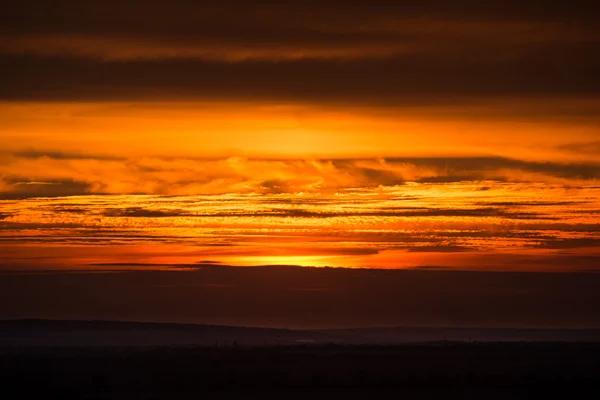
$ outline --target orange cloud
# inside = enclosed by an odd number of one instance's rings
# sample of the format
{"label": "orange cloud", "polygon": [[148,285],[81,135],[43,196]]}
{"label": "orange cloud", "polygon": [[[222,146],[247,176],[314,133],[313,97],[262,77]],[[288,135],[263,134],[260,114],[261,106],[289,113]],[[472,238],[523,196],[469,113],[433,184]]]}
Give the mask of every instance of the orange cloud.
{"label": "orange cloud", "polygon": [[[4,139],[1,151],[24,151],[31,150],[111,157],[228,157],[232,156],[282,158],[480,156],[502,156],[528,160],[569,162],[574,161],[597,160],[597,154],[588,152],[574,153],[568,149],[571,144],[593,142],[598,134],[595,123],[588,114],[593,112],[593,104],[574,99],[559,101],[546,100],[545,106],[534,101],[502,104],[493,102],[488,104],[428,107],[345,107],[341,105],[297,104],[272,104],[253,102],[196,103],[192,102],[134,103],[0,103],[0,117],[3,121],[0,132]],[[575,110],[584,106],[589,108],[583,116],[564,119],[545,116],[567,110]]]}
{"label": "orange cloud", "polygon": [[363,159],[297,159],[275,160],[234,157],[219,159],[154,158],[148,157],[136,158],[106,159],[64,154],[18,153],[0,164],[0,174],[3,193],[18,196],[70,195],[91,193],[124,194],[138,193],[168,195],[218,194],[237,193],[333,193],[340,190],[400,186],[413,182],[431,185],[456,182],[473,182],[495,186],[497,181],[542,183],[572,186],[586,186],[598,184],[600,164],[573,164],[525,162],[502,158],[417,158]]}

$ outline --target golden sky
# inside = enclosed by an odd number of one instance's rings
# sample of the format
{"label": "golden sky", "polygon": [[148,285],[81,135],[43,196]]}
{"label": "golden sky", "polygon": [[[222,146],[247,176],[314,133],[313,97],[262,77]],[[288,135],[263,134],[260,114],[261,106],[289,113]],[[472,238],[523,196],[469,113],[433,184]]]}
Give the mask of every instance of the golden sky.
{"label": "golden sky", "polygon": [[202,7],[182,0],[176,8],[154,0],[87,5],[72,1],[14,5],[0,19],[0,247],[2,269],[131,269],[192,268],[202,265],[284,265],[386,268],[444,268],[493,271],[576,271],[600,269],[600,91],[598,45],[600,30],[585,11],[548,7],[543,10],[511,2],[501,7],[463,1],[453,9],[441,1],[402,7],[381,1],[367,10],[350,7],[341,9],[314,2],[285,2],[267,7],[232,1]]}

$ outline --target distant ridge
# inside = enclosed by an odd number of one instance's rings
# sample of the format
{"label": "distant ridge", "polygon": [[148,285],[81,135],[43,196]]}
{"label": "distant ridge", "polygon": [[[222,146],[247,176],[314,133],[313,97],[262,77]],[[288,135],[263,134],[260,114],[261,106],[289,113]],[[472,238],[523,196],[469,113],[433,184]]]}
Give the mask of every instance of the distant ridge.
{"label": "distant ridge", "polygon": [[63,346],[169,346],[183,345],[192,346],[272,345],[301,343],[305,341],[314,341],[313,337],[323,340],[325,335],[314,332],[296,331],[284,329],[177,323],[120,321],[90,320],[64,320],[20,319],[18,320],[0,320],[0,345]]}
{"label": "distant ridge", "polygon": [[20,319],[16,320],[0,320],[0,346],[181,346],[267,346],[309,344],[391,344],[437,342],[513,342],[517,341],[536,342],[600,342],[600,329],[487,328],[415,327],[395,327],[307,330],[179,323],[94,320],[67,320]]}
{"label": "distant ridge", "polygon": [[110,320],[66,320],[40,319],[32,318],[30,319],[22,319],[0,320],[0,328],[7,327],[27,327],[34,328],[38,327],[49,328],[77,328],[81,329],[90,328],[134,328],[157,329],[215,329],[219,328],[226,329],[256,330],[267,331],[292,331],[285,328],[274,328],[252,327],[225,325],[204,324],[169,322],[152,322],[132,321]]}

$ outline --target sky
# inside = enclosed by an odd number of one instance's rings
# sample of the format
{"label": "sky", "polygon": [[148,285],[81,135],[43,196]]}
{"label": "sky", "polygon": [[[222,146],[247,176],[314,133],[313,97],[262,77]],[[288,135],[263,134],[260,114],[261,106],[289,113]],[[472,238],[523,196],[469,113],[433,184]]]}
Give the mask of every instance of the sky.
{"label": "sky", "polygon": [[[600,270],[600,66],[600,12],[594,2],[430,0],[401,2],[376,0],[362,3],[305,0],[272,2],[160,0],[105,1],[99,2],[25,0],[7,5],[0,16],[0,273],[21,275],[21,285],[28,283],[25,273],[122,272],[198,272],[206,268],[266,266],[330,267],[418,271],[436,276],[450,272],[489,273],[498,279],[528,274],[568,274],[593,275]],[[562,300],[579,291],[572,288],[555,296]],[[545,322],[556,325],[567,319],[556,317]],[[584,317],[570,324],[590,325]],[[48,277],[45,291],[57,284]],[[462,279],[449,274],[449,285]],[[19,315],[35,315],[35,307]]]}

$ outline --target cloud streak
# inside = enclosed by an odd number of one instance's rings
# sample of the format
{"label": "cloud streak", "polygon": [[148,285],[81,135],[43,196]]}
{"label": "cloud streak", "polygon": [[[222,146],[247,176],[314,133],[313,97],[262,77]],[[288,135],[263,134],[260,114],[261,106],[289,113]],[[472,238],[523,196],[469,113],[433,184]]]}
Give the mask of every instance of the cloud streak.
{"label": "cloud streak", "polygon": [[[4,269],[31,264],[31,246],[35,247],[37,268],[51,268],[61,266],[125,264],[138,266],[195,264],[200,260],[211,260],[234,265],[287,265],[398,268],[433,265],[455,269],[571,271],[590,268],[600,261],[598,234],[599,187],[593,185],[572,187],[544,182],[463,181],[452,183],[430,183],[406,182],[400,185],[346,188],[331,190],[269,193],[257,192],[173,196],[141,195],[87,195],[63,197],[33,197],[25,199],[0,201],[1,228],[0,243],[4,259]],[[339,165],[352,166],[348,160]],[[263,160],[258,165],[271,165]]]}
{"label": "cloud streak", "polygon": [[[597,39],[598,31],[586,13],[573,13],[569,8],[559,7],[551,12],[536,7],[524,15],[520,4],[518,8],[504,4],[501,13],[494,7],[482,7],[472,1],[463,9],[456,3],[450,8],[437,0],[427,5],[407,4],[402,7],[392,6],[389,1],[379,2],[372,8],[360,10],[348,4],[333,7],[314,2],[287,2],[277,5],[251,5],[240,2],[205,2],[201,5],[178,1],[168,5],[157,1],[131,2],[127,5],[109,2],[91,7],[72,1],[49,8],[39,3],[29,6],[13,4],[6,10],[1,31],[7,34],[0,49],[6,52],[34,52],[48,54],[70,54],[108,59],[195,57],[231,62],[258,59],[276,60],[302,58],[345,58],[391,55],[408,50],[412,52],[442,52],[450,47],[453,51],[474,47],[486,50],[483,41],[496,52],[503,48],[536,44],[552,41],[569,43]],[[70,9],[69,14],[56,12],[63,7]],[[142,8],[144,17],[139,16]]]}
{"label": "cloud streak", "polygon": [[334,192],[338,190],[397,186],[409,183],[446,184],[465,182],[515,182],[561,184],[569,186],[595,185],[600,177],[600,164],[588,163],[531,162],[499,157],[457,158],[392,158],[370,159],[297,159],[281,160],[242,158],[236,157],[220,159],[151,158],[108,160],[102,157],[60,154],[28,152],[12,154],[4,163],[0,163],[1,196],[5,198],[47,197],[91,194],[145,194],[178,195],[239,193],[265,193]]}

